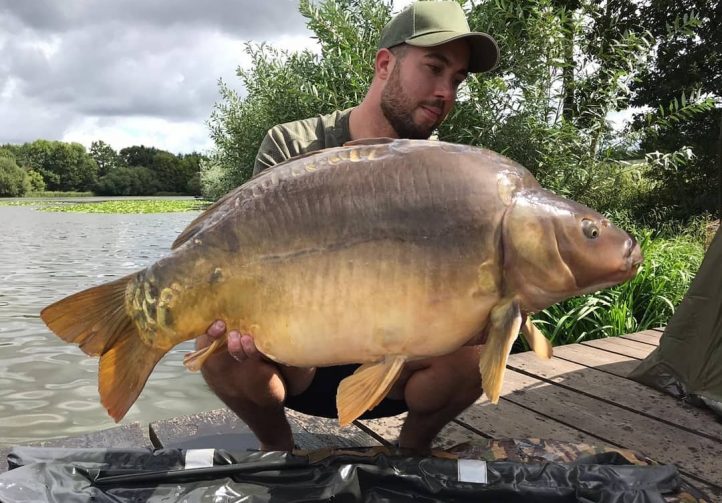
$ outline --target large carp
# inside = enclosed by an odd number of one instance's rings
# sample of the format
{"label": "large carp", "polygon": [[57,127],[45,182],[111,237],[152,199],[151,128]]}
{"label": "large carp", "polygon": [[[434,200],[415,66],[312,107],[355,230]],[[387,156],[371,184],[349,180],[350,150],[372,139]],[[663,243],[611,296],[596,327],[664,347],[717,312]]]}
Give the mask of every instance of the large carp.
{"label": "large carp", "polygon": [[[337,402],[340,424],[347,424],[380,401],[397,378],[405,361],[451,353],[487,327],[488,335],[480,363],[483,389],[492,402],[498,402],[507,357],[520,328],[537,354],[551,357],[551,345],[529,322],[520,327],[524,315],[547,307],[563,299],[614,285],[633,277],[642,258],[637,242],[593,210],[544,190],[524,167],[488,150],[437,141],[365,140],[295,158],[266,171],[229,193],[194,220],[173,243],[173,252],[140,272],[69,296],[43,309],[41,318],[61,339],[78,344],[86,354],[99,356],[99,390],[102,403],[116,421],[121,419],[137,398],[154,366],[173,346],[202,334],[215,318],[252,334],[259,351],[278,363],[303,367],[365,363],[338,387]],[[212,352],[223,347],[221,343],[187,357],[186,366],[197,370]]]}

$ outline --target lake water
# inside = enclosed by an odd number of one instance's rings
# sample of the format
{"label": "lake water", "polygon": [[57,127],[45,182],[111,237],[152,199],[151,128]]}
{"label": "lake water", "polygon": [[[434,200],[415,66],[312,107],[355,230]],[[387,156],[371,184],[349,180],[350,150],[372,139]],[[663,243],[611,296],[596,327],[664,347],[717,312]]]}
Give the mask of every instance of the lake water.
{"label": "lake water", "polygon": [[[174,239],[198,213],[132,214],[95,214],[42,212],[32,207],[0,206],[0,394],[0,446],[44,439],[64,437],[116,426],[100,404],[97,389],[97,358],[87,356],[76,346],[62,341],[49,331],[39,317],[40,310],[50,303],[79,290],[105,282],[143,268],[168,253]],[[145,422],[217,408],[223,405],[206,386],[200,374],[187,371],[182,364],[183,354],[194,349],[190,341],[176,347],[158,364],[140,396],[121,423]]]}

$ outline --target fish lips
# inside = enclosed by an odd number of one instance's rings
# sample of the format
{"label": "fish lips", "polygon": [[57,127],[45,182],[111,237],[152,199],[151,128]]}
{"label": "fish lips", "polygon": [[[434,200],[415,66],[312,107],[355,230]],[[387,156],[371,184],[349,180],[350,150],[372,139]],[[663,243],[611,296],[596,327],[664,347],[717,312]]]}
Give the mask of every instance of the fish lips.
{"label": "fish lips", "polygon": [[639,243],[630,235],[625,244],[624,263],[622,270],[630,273],[630,277],[633,277],[637,273],[639,266],[644,262],[643,254]]}

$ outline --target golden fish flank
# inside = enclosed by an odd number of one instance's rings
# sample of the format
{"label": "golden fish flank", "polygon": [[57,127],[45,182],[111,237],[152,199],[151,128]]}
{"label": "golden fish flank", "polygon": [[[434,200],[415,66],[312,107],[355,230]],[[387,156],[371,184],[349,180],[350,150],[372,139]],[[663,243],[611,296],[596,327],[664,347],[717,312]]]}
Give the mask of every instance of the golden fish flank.
{"label": "golden fish flank", "polygon": [[[337,402],[340,424],[347,424],[380,401],[409,360],[451,353],[484,329],[488,336],[479,365],[485,394],[495,403],[499,398],[507,356],[520,330],[538,356],[551,357],[551,345],[531,322],[521,323],[522,317],[571,296],[624,281],[632,277],[641,261],[640,245],[593,210],[545,191],[523,167],[492,151],[435,141],[371,140],[295,158],[262,173],[225,196],[190,224],[174,242],[171,254],[138,273],[72,295],[43,309],[42,320],[63,340],[77,344],[87,354],[100,357],[99,386],[101,401],[113,418],[120,421],[137,398],[155,365],[173,346],[202,334],[215,318],[250,332],[260,351],[279,363],[298,366],[325,366],[356,362],[364,365],[338,387]],[[189,369],[198,370],[209,355],[226,347],[222,340],[183,359]]]}
{"label": "golden fish flank", "polygon": [[500,287],[499,266],[491,261],[488,261],[481,264],[478,269],[478,279],[477,286],[472,295],[475,296],[487,296],[499,291]]}

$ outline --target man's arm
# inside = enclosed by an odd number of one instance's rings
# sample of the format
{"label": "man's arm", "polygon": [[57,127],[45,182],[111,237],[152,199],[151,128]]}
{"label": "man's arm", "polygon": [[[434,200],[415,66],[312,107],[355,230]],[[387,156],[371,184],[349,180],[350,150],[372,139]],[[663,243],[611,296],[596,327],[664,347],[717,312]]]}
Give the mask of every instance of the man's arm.
{"label": "man's arm", "polygon": [[266,169],[289,159],[295,155],[289,150],[289,145],[280,129],[276,126],[267,132],[262,142],[255,160],[253,172],[254,176]]}

